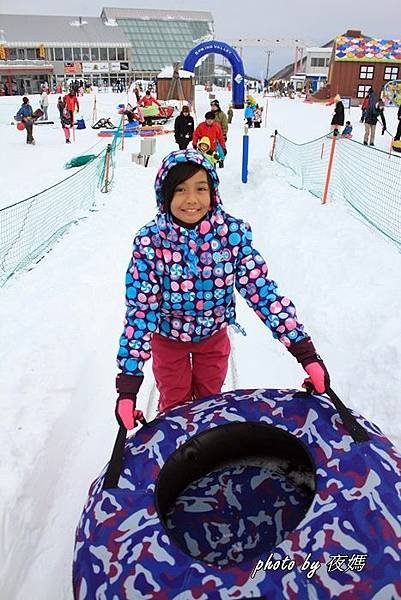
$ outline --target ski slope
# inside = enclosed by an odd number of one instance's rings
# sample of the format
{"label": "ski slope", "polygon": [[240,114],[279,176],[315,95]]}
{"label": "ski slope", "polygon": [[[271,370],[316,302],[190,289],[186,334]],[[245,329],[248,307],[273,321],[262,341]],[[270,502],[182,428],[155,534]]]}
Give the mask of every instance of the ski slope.
{"label": "ski slope", "polygon": [[[114,187],[110,194],[99,196],[99,210],[70,230],[32,270],[14,277],[0,291],[0,405],[1,411],[0,512],[1,516],[0,561],[1,597],[7,600],[59,600],[71,598],[71,568],[75,529],[91,482],[109,458],[117,428],[114,420],[116,355],[124,314],[124,277],[135,232],[155,214],[153,182],[162,157],[176,147],[172,134],[157,137],[157,152],[146,169],[131,162],[131,153],[139,151],[139,139],[127,138],[124,152],[118,150]],[[275,128],[294,141],[303,142],[327,133],[333,107],[306,104],[299,100],[268,98],[267,128],[250,131],[249,184],[241,184],[242,111],[236,111],[229,134],[227,166],[219,171],[221,196],[227,211],[252,223],[255,245],[267,259],[271,277],[278,282],[280,292],[292,298],[299,316],[330,371],[332,386],[345,403],[376,423],[400,450],[401,446],[400,406],[401,372],[401,254],[354,216],[344,204],[334,203],[322,207],[316,197],[288,185],[281,167],[269,160],[270,134]],[[1,206],[7,206],[37,192],[69,175],[62,167],[67,160],[99,142],[92,129],[77,131],[75,144],[65,145],[56,110],[57,96],[51,96],[50,115],[57,123],[35,127],[36,147],[25,145],[25,136],[9,124],[19,105],[18,99],[0,98],[0,146],[4,160],[1,178]],[[247,337],[231,332],[233,352],[225,388],[299,388],[304,376],[303,370],[239,297],[237,320],[247,330]],[[138,403],[149,419],[154,415],[157,398],[149,363]],[[97,97],[97,116],[108,116],[117,122],[116,105],[126,101],[126,95],[104,94]],[[82,113],[90,126],[94,98],[89,95],[82,99]],[[197,92],[197,116],[202,118],[209,105],[206,93]],[[364,135],[357,108],[350,111],[356,140]],[[389,130],[395,131],[396,110],[386,109]],[[231,99],[226,91],[215,92],[224,110]],[[377,145],[387,149],[390,137],[377,135]]]}

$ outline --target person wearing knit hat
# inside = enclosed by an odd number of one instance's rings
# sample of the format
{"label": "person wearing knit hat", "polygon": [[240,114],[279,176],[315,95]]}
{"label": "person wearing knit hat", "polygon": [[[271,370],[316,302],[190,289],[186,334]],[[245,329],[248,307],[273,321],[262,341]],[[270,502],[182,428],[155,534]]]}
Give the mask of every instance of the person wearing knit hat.
{"label": "person wearing knit hat", "polygon": [[227,140],[228,128],[228,119],[226,114],[221,110],[220,105],[218,100],[213,100],[211,103],[211,109],[215,116],[215,120],[219,123],[222,129],[225,141]]}
{"label": "person wearing knit hat", "polygon": [[[221,127],[223,133],[224,141],[227,142],[228,128],[228,120],[227,115],[221,110],[218,99],[211,102],[211,109],[215,116],[215,121],[219,123]],[[220,168],[224,168],[224,157],[223,155],[221,160],[219,160],[219,164]],[[223,154],[226,155],[226,151],[225,150]]]}
{"label": "person wearing knit hat", "polygon": [[194,132],[192,140],[193,146],[196,149],[199,140],[204,137],[208,138],[210,142],[210,150],[213,154],[217,148],[217,143],[221,146],[224,152],[226,147],[222,129],[220,125],[215,118],[215,114],[212,110],[205,113],[205,120],[198,125]]}

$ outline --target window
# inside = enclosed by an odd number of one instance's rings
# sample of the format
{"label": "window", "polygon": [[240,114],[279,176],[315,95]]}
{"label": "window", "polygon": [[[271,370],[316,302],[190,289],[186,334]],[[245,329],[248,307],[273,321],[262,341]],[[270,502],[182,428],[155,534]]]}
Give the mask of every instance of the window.
{"label": "window", "polygon": [[324,58],[312,57],[311,60],[311,66],[314,67],[324,67],[325,65],[325,60]]}
{"label": "window", "polygon": [[360,66],[360,71],[359,78],[362,79],[366,79],[370,80],[373,79],[374,73],[374,66],[366,66],[362,65],[364,66]]}
{"label": "window", "polygon": [[125,49],[123,48],[118,48],[117,51],[117,60],[125,60]]}
{"label": "window", "polygon": [[117,53],[115,48],[110,48],[108,49],[109,53],[109,60],[111,61],[115,61],[117,57]]}
{"label": "window", "polygon": [[384,74],[384,80],[397,80],[398,78],[398,67],[393,67],[389,66],[391,67],[385,67]]}
{"label": "window", "polygon": [[56,48],[55,47],[54,52],[55,61],[63,61],[63,49],[61,48]]}
{"label": "window", "polygon": [[[17,58],[20,60],[25,60],[25,49],[21,48],[20,47],[17,51]],[[51,50],[50,48],[49,50]]]}
{"label": "window", "polygon": [[64,59],[66,62],[70,62],[73,60],[72,57],[72,49],[70,48],[64,48]]}
{"label": "window", "polygon": [[103,61],[107,61],[108,59],[108,57],[107,48],[100,48],[100,60]]}
{"label": "window", "polygon": [[76,61],[81,61],[81,48],[73,48],[73,60]]}
{"label": "window", "polygon": [[36,48],[27,48],[27,59],[30,60],[35,60],[36,58]]}
{"label": "window", "polygon": [[82,48],[82,60],[85,61],[90,61],[90,49],[88,48]]}
{"label": "window", "polygon": [[99,61],[99,49],[97,48],[91,48],[91,60],[94,61]]}
{"label": "window", "polygon": [[16,60],[17,58],[17,49],[15,48],[8,48],[8,59],[11,60]]}
{"label": "window", "polygon": [[358,85],[357,92],[357,97],[360,98],[365,98],[368,92],[371,87],[370,85]]}
{"label": "window", "polygon": [[329,58],[324,59],[326,60],[326,66],[328,67],[330,64],[330,60],[332,59]]}

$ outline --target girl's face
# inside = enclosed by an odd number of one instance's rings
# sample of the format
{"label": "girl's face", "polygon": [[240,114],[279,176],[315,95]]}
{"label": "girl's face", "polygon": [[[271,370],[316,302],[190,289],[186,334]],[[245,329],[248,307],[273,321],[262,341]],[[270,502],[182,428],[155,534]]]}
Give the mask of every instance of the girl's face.
{"label": "girl's face", "polygon": [[170,208],[172,215],[184,223],[193,224],[200,220],[207,214],[211,207],[210,192],[207,174],[204,169],[200,169],[199,171],[182,183],[176,186]]}

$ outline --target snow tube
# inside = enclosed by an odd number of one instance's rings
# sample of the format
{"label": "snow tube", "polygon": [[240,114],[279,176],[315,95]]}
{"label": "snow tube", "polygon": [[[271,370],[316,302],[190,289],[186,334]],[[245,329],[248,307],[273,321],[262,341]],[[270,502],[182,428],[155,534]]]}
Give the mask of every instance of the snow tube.
{"label": "snow tube", "polygon": [[19,123],[18,121],[16,126],[19,131],[23,131],[25,129],[25,125],[24,123],[20,121]]}
{"label": "snow tube", "polygon": [[93,483],[76,532],[73,573],[74,596],[76,600],[157,598],[161,600],[250,598],[289,599],[384,600],[401,597],[400,563],[401,523],[401,457],[375,425],[357,415],[357,421],[368,432],[365,441],[355,441],[331,403],[324,398],[290,390],[237,390],[180,406],[163,413],[154,421],[144,426],[125,443],[123,465],[118,487],[103,490],[105,470]]}
{"label": "snow tube", "polygon": [[159,106],[155,104],[152,104],[151,106],[145,107],[142,108],[143,114],[146,117],[153,117],[159,114]]}

